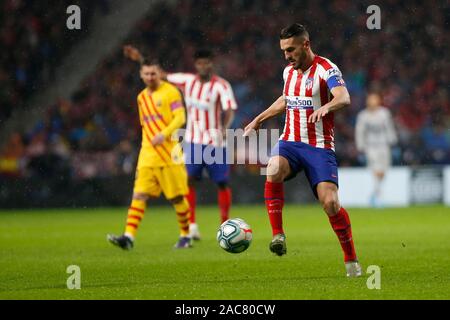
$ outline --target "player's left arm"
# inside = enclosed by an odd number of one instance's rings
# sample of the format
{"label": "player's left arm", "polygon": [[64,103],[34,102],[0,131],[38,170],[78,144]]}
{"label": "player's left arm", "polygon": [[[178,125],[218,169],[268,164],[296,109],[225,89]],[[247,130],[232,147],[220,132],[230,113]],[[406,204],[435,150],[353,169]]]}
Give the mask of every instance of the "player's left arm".
{"label": "player's left arm", "polygon": [[223,127],[225,130],[230,128],[231,125],[234,120],[235,115],[235,111],[232,109],[228,109],[224,112],[223,121]]}
{"label": "player's left arm", "polygon": [[176,130],[181,128],[185,124],[186,120],[185,108],[183,102],[182,98],[180,93],[176,89],[171,95],[169,102],[172,113],[172,119],[164,129],[152,139],[152,144],[156,146],[161,144],[167,139],[172,136],[172,135]]}
{"label": "player's left arm", "polygon": [[234,119],[235,113],[236,108],[237,110],[237,105],[231,85],[227,82],[226,81],[223,85],[221,92],[221,102],[223,113],[223,120],[222,126],[224,131],[230,127]]}
{"label": "player's left arm", "polygon": [[341,109],[350,105],[350,96],[346,87],[346,85],[341,72],[337,66],[331,63],[331,67],[324,71],[323,75],[321,76],[326,83],[328,88],[333,96],[332,100],[313,112],[308,119],[308,123],[313,123],[321,121],[323,117],[330,113]]}
{"label": "player's left arm", "polygon": [[315,111],[310,116],[308,120],[309,123],[313,123],[321,121],[324,116],[331,112],[334,112],[350,105],[351,101],[347,88],[343,85],[333,87],[331,90],[330,90],[333,96],[332,100]]}

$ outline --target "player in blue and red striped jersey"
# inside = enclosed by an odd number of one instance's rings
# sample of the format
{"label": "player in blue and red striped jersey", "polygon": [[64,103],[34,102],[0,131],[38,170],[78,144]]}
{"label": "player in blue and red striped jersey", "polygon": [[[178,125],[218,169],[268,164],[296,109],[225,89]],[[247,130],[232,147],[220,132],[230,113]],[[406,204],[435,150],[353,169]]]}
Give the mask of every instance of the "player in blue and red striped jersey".
{"label": "player in blue and red striped jersey", "polygon": [[350,97],[339,69],[330,60],[314,54],[310,46],[309,34],[302,24],[294,24],[280,31],[280,46],[289,64],[283,71],[284,85],[283,94],[267,109],[255,118],[245,129],[245,136],[252,130],[258,130],[262,122],[281,113],[286,110],[286,118],[284,130],[277,144],[274,148],[267,169],[267,179],[265,185],[265,200],[273,233],[270,250],[280,256],[286,253],[286,238],[282,223],[282,211],[284,200],[283,181],[291,178],[301,171],[304,171],[315,196],[322,205],[339,240],[343,251],[347,276],[361,276],[361,270],[354,247],[351,225],[347,211],[340,205],[338,197],[338,174],[336,156],[334,152],[334,112],[350,105]]}

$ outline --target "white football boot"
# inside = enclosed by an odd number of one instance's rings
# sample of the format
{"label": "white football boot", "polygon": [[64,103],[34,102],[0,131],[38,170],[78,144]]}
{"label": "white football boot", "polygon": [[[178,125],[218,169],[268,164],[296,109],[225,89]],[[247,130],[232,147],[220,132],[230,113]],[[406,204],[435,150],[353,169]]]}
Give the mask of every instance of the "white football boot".
{"label": "white football boot", "polygon": [[191,223],[189,226],[189,237],[192,239],[197,241],[201,239],[199,229],[197,224],[195,223]]}
{"label": "white football boot", "polygon": [[348,261],[350,262],[346,262],[345,265],[347,277],[358,277],[362,276],[362,270],[361,266],[358,261]]}
{"label": "white football boot", "polygon": [[274,235],[269,247],[270,251],[278,255],[279,256],[285,255],[287,253],[286,242],[286,236],[283,234],[279,233],[279,234]]}

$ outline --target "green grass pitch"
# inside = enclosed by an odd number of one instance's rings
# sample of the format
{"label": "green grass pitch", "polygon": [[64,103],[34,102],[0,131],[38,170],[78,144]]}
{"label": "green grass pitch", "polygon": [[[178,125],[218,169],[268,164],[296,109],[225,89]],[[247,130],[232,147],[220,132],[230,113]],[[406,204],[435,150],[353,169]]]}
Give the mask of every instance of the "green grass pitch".
{"label": "green grass pitch", "polygon": [[[381,290],[368,289],[366,283],[368,275],[355,279],[346,279],[341,249],[324,213],[319,206],[286,205],[284,217],[288,254],[280,258],[270,253],[268,247],[272,235],[264,206],[233,206],[232,217],[241,217],[253,227],[253,243],[245,253],[231,255],[220,248],[215,239],[219,216],[217,207],[199,207],[197,215],[203,239],[191,249],[177,251],[172,248],[177,239],[178,231],[174,213],[170,207],[149,207],[140,229],[134,251],[125,252],[107,243],[106,233],[122,233],[126,214],[125,209],[100,209],[0,211],[0,299],[262,299],[450,299],[450,208],[442,206],[426,206],[392,209],[350,209],[355,243],[363,269],[375,264],[381,268]],[[66,268],[70,265],[78,265],[81,269],[81,290],[69,290],[66,286],[67,275]]]}

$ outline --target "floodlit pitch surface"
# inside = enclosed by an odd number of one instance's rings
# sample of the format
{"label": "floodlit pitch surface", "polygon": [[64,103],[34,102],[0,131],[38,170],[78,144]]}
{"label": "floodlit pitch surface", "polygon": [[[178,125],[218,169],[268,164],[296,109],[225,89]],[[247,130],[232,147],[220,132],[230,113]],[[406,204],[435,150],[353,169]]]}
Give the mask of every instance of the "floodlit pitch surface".
{"label": "floodlit pitch surface", "polygon": [[[319,206],[286,205],[284,217],[288,254],[280,258],[270,253],[268,247],[272,236],[264,206],[233,206],[231,216],[245,219],[253,228],[253,243],[245,253],[231,255],[220,248],[214,238],[220,221],[217,207],[199,207],[197,211],[198,221],[203,238],[192,249],[174,250],[173,246],[177,239],[178,231],[174,211],[169,207],[154,207],[150,205],[140,229],[134,250],[127,253],[106,242],[106,233],[121,233],[126,217],[126,209],[92,209],[0,211],[0,299],[400,299],[450,299],[450,208],[442,206],[420,206],[408,208],[364,209],[349,209],[357,251],[364,271],[371,265],[379,266],[381,273],[381,289],[367,289],[368,273],[357,279],[346,279],[341,249],[324,213]],[[66,270],[69,265],[79,265],[81,273],[81,290],[69,290],[66,283],[69,275]]]}

